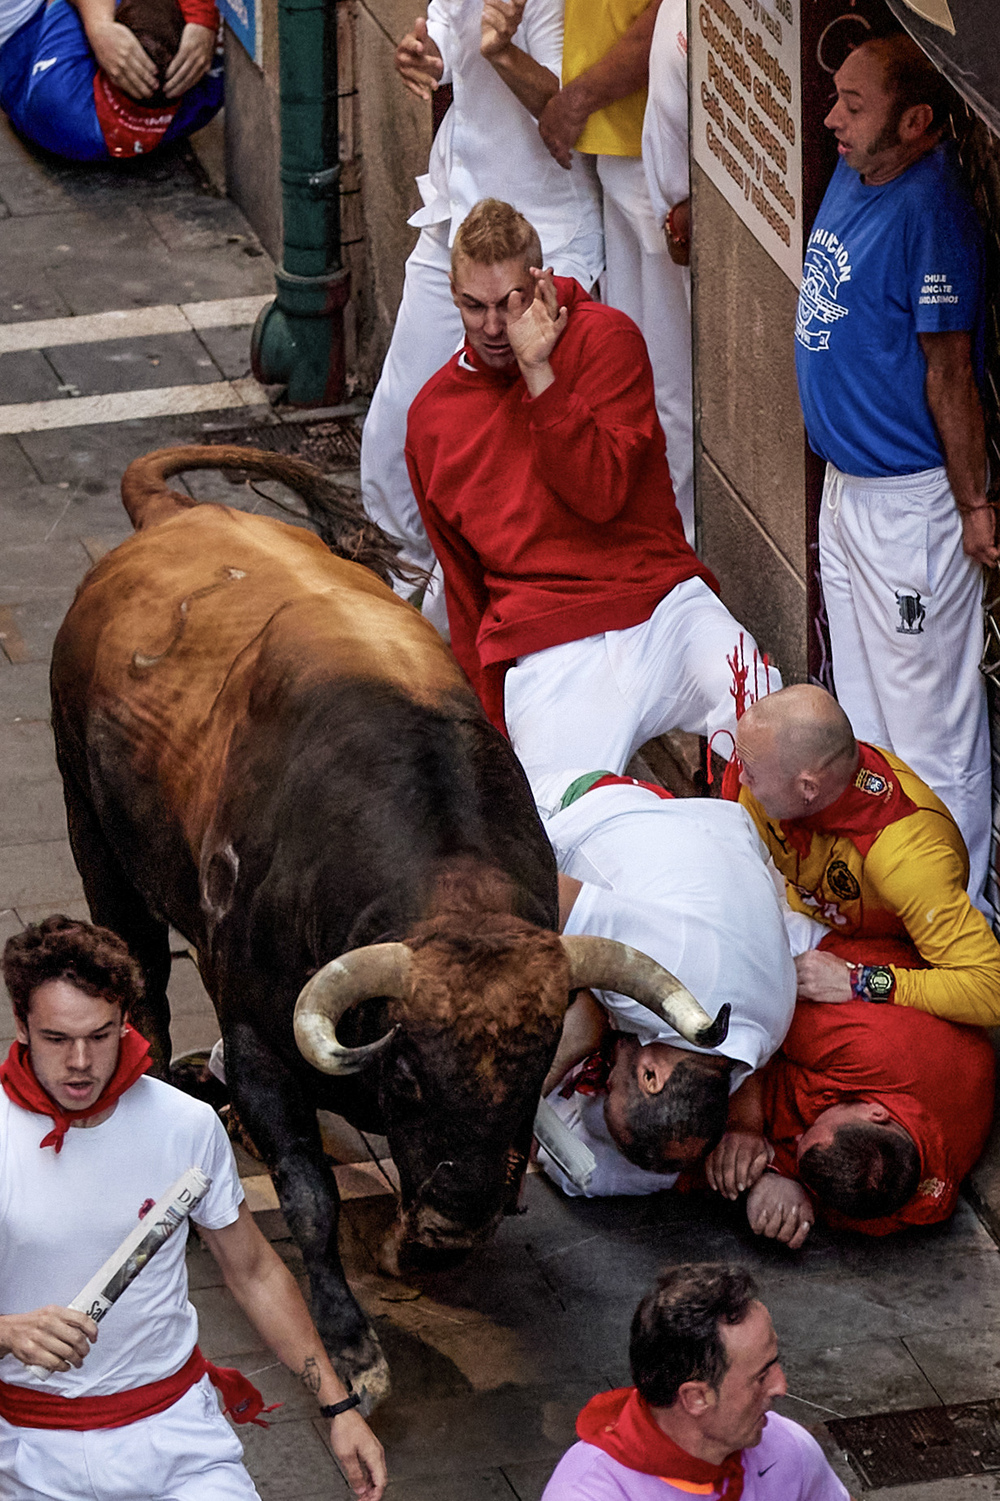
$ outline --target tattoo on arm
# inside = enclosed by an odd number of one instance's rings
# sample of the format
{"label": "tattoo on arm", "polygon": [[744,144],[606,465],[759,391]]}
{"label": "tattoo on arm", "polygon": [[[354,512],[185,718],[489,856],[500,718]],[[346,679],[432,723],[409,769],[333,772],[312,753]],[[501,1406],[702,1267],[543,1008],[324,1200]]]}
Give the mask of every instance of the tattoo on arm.
{"label": "tattoo on arm", "polygon": [[309,1392],[314,1395],[318,1393],[321,1383],[321,1376],[319,1371],[317,1359],[311,1356],[306,1358],[303,1368],[298,1374],[298,1378]]}

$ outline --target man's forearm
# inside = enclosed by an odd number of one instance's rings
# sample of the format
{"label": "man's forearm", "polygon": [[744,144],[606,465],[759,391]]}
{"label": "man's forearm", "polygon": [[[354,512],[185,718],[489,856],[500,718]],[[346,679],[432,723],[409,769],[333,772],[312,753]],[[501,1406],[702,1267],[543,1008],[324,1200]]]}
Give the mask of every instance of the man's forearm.
{"label": "man's forearm", "polygon": [[986,467],[985,431],[982,406],[969,354],[969,336],[960,334],[921,335],[921,344],[927,359],[926,398],[942,444],[949,481],[958,509],[967,510],[985,505]]}
{"label": "man's forearm", "polygon": [[85,30],[89,37],[91,27],[114,22],[116,9],[115,0],[70,0],[79,13]]}
{"label": "man's forearm", "polygon": [[566,85],[563,92],[571,94],[591,114],[647,86],[650,48],[660,0],[652,0],[649,5],[622,36],[597,63]]}
{"label": "man's forearm", "polygon": [[270,1349],[317,1399],[321,1406],[336,1403],[346,1395],[346,1388],[334,1371],[297,1284],[288,1269],[270,1247],[270,1255],[265,1259],[258,1275],[243,1282],[227,1282],[235,1299]]}
{"label": "man's forearm", "polygon": [[551,71],[537,62],[521,49],[511,44],[500,53],[488,59],[495,71],[523,106],[537,119],[548,102],[559,89],[559,81]]}

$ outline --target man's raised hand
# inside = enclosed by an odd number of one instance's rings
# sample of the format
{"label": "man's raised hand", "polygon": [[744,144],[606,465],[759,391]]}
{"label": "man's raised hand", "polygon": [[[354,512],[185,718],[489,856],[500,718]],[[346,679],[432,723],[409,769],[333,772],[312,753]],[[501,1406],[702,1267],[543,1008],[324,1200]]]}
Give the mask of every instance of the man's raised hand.
{"label": "man's raised hand", "polygon": [[533,298],[529,301],[516,290],[510,293],[507,304],[507,337],[531,396],[539,396],[555,379],[549,359],[568,322],[568,309],[559,307],[551,266],[546,270],[528,268],[535,283]]}
{"label": "man's raised hand", "polygon": [[75,1310],[52,1305],[26,1313],[0,1317],[0,1354],[11,1353],[25,1366],[37,1365],[53,1372],[62,1372],[72,1367],[79,1368],[98,1334],[97,1324],[87,1315]]}
{"label": "man's raised hand", "polygon": [[480,50],[483,57],[488,59],[495,58],[509,47],[522,19],[526,0],[485,0],[482,13]]}
{"label": "man's raised hand", "polygon": [[728,1130],[704,1163],[709,1186],[730,1200],[735,1200],[740,1194],[755,1185],[769,1163],[771,1154],[767,1141],[754,1131]]}
{"label": "man's raised hand", "polygon": [[168,66],[165,74],[163,91],[167,99],[178,99],[191,89],[208,71],[211,65],[215,47],[216,33],[214,29],[188,22],[184,27],[178,49]]}
{"label": "man's raised hand", "polygon": [[159,85],[157,69],[131,30],[127,27],[112,20],[88,26],[87,37],[99,65],[111,82],[135,99],[149,98]]}
{"label": "man's raised hand", "polygon": [[429,101],[443,74],[443,61],[438,47],[428,32],[426,21],[423,17],[417,17],[414,23],[413,31],[405,36],[397,46],[394,62],[397,71],[411,93],[424,100]]}

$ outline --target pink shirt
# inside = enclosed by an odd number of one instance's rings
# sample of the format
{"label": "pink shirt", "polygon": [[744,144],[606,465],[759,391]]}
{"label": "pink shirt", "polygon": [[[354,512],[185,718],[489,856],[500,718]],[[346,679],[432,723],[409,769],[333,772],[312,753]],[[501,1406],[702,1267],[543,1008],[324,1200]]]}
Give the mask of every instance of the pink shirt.
{"label": "pink shirt", "polygon": [[[742,1501],[849,1501],[849,1493],[833,1472],[814,1438],[803,1427],[773,1412],[768,1417],[760,1444],[743,1452],[745,1478]],[[560,1460],[543,1494],[542,1501],[676,1501],[690,1501],[693,1495],[709,1501],[716,1495],[714,1487],[689,1484],[671,1485],[662,1479],[627,1468],[600,1449],[588,1443],[578,1442]]]}

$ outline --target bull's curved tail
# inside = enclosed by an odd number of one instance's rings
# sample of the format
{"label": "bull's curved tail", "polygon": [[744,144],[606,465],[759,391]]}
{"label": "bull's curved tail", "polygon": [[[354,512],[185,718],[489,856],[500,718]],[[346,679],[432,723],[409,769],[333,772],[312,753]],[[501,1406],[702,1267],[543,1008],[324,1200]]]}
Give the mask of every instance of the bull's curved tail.
{"label": "bull's curved tail", "polygon": [[416,584],[427,581],[424,571],[399,560],[400,545],[367,516],[357,498],[325,477],[313,464],[289,455],[233,445],[189,445],[156,450],[133,461],[123,475],[121,489],[124,506],[137,531],[158,524],[200,503],[190,496],[171,490],[165,482],[171,475],[194,469],[241,470],[257,478],[280,481],[301,497],[324,542],[337,555],[369,568],[386,584],[394,577]]}

